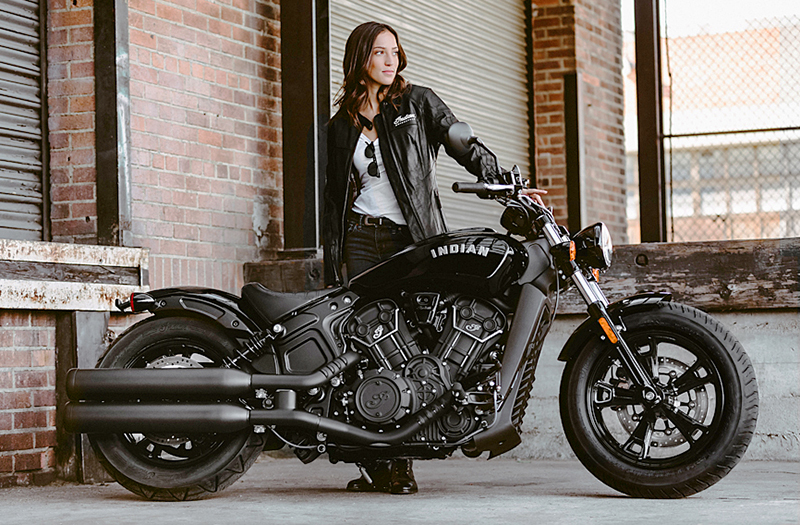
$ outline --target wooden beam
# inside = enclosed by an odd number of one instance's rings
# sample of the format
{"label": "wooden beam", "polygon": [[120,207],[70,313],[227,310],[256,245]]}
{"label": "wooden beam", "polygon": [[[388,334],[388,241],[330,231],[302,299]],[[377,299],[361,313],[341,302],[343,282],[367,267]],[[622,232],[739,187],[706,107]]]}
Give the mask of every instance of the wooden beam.
{"label": "wooden beam", "polygon": [[[641,291],[669,291],[675,300],[709,311],[792,308],[800,308],[800,238],[762,240],[677,243],[651,243],[618,246],[615,250],[612,268],[601,276],[600,285],[611,302]],[[582,313],[586,311],[585,305],[573,288],[561,297],[558,313]]]}

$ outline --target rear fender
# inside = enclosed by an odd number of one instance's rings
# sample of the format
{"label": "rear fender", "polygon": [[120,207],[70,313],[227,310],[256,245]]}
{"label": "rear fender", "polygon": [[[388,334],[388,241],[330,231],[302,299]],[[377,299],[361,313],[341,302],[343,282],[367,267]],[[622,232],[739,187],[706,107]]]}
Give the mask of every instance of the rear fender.
{"label": "rear fender", "polygon": [[[627,297],[611,304],[606,309],[613,320],[617,321],[632,313],[653,309],[660,303],[671,301],[673,295],[663,292],[646,292]],[[558,361],[568,361],[577,356],[580,351],[592,338],[599,337],[603,333],[599,324],[589,317],[576,329],[567,341],[558,357]]]}
{"label": "rear fender", "polygon": [[124,310],[132,304],[134,313],[150,312],[157,316],[173,316],[188,315],[208,320],[217,325],[234,338],[238,340],[247,340],[263,329],[253,320],[244,313],[240,305],[241,298],[219,290],[197,287],[181,287],[179,288],[168,288],[133,294],[130,303],[121,303],[117,306]]}

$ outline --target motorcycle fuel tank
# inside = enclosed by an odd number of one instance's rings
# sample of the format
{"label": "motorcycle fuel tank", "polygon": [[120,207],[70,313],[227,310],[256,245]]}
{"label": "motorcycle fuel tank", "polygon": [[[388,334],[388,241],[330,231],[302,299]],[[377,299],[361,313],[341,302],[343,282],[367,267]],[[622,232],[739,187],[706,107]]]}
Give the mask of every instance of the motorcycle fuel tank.
{"label": "motorcycle fuel tank", "polygon": [[499,234],[489,229],[467,229],[442,234],[414,244],[352,279],[349,286],[356,293],[370,295],[392,288],[419,289],[427,288],[460,290],[474,294],[485,294],[494,295],[506,288],[522,274],[528,263],[528,252],[520,242],[506,235]]}

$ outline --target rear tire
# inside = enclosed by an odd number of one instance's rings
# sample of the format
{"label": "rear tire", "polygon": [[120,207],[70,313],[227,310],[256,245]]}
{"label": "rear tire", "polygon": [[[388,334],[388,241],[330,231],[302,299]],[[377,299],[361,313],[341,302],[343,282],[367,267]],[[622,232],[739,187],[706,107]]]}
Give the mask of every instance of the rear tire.
{"label": "rear tire", "polygon": [[630,375],[608,342],[595,337],[566,365],[561,382],[560,401],[562,424],[570,445],[584,466],[601,481],[613,488],[631,496],[653,498],[681,498],[704,490],[724,477],[742,458],[755,430],[758,411],[758,393],[755,373],[748,357],[736,339],[718,322],[699,310],[675,303],[662,303],[653,309],[625,316],[623,337],[646,371],[650,371],[666,401],[654,406],[647,406],[629,379]]}
{"label": "rear tire", "polygon": [[[91,434],[90,440],[101,463],[114,479],[131,492],[151,500],[195,500],[209,496],[232,484],[244,474],[256,460],[263,447],[263,437],[249,429],[238,433],[224,434],[198,434],[185,436],[162,434]],[[210,324],[194,318],[182,317],[157,318],[152,317],[133,326],[115,341],[97,365],[101,368],[171,367],[222,367],[223,359],[234,355],[237,346],[225,333]]]}

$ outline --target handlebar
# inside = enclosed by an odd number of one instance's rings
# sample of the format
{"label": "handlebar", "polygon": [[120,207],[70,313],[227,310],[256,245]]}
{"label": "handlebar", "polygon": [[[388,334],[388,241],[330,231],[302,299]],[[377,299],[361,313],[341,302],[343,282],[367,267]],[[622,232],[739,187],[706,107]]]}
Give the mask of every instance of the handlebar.
{"label": "handlebar", "polygon": [[509,196],[514,194],[518,188],[512,184],[490,184],[479,182],[475,183],[465,182],[455,182],[452,186],[453,191],[457,193],[470,193],[478,195],[481,198],[485,198],[501,196]]}

